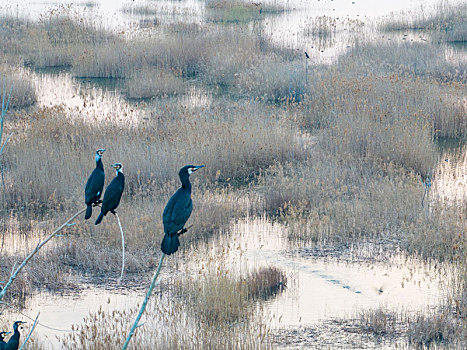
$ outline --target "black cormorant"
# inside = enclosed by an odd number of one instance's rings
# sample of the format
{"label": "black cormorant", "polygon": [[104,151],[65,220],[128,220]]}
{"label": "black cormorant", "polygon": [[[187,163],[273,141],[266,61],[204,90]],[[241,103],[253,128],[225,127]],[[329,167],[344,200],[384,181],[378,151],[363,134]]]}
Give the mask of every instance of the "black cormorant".
{"label": "black cormorant", "polygon": [[116,163],[110,166],[116,169],[116,176],[106,188],[103,199],[102,204],[101,211],[95,223],[96,226],[101,222],[104,216],[109,212],[115,215],[115,210],[118,206],[124,189],[124,176],[122,172],[122,164]]}
{"label": "black cormorant", "polygon": [[20,333],[18,329],[18,327],[22,324],[26,323],[27,322],[19,321],[15,321],[13,325],[14,334],[11,336],[5,348],[7,350],[17,350],[19,346]]}
{"label": "black cormorant", "polygon": [[168,255],[176,252],[180,244],[178,236],[187,231],[183,227],[190,216],[192,211],[191,188],[191,184],[188,177],[195,171],[205,166],[203,165],[199,166],[187,165],[182,168],[179,172],[179,177],[182,185],[172,196],[169,200],[163,212],[163,222],[165,235],[161,244],[161,248],[162,252]]}
{"label": "black cormorant", "polygon": [[6,346],[7,344],[4,339],[5,337],[5,335],[12,333],[10,332],[0,332],[0,350],[2,350],[6,349]]}
{"label": "black cormorant", "polygon": [[92,216],[92,206],[97,203],[98,204],[103,191],[105,177],[104,168],[101,160],[103,152],[105,152],[105,149],[98,149],[95,156],[96,162],[96,166],[91,174],[88,179],[85,188],[85,202],[87,206],[85,217],[86,220]]}

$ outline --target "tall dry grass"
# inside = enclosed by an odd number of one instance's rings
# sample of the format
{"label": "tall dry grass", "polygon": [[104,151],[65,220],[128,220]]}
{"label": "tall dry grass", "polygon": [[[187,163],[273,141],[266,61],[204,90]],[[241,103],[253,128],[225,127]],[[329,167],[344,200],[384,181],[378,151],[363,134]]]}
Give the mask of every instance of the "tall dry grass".
{"label": "tall dry grass", "polygon": [[[268,335],[270,330],[261,322],[261,309],[253,306],[248,299],[247,285],[239,282],[225,274],[210,271],[200,275],[197,279],[175,280],[176,293],[166,290],[150,301],[145,317],[144,324],[141,328],[144,332],[138,331],[132,341],[132,346],[139,349],[230,349],[234,348],[249,349],[267,349],[271,348]],[[61,339],[62,345],[65,349],[87,348],[100,349],[118,348],[122,345],[137,309],[108,312],[100,310],[86,318],[82,325],[76,326],[76,332]]]}
{"label": "tall dry grass", "polygon": [[271,168],[270,172],[260,183],[266,209],[278,213],[280,218],[289,225],[290,239],[301,244],[330,242],[347,245],[354,241],[380,239],[381,237],[401,235],[403,227],[418,217],[424,188],[414,175],[407,178],[401,169],[391,165],[378,169],[369,162],[363,162],[354,158],[336,157],[324,153],[320,155],[316,155],[302,165],[287,164]]}
{"label": "tall dry grass", "polygon": [[427,349],[435,347],[454,349],[463,349],[467,344],[466,340],[467,334],[465,326],[465,320],[453,317],[448,310],[438,310],[425,314],[421,314],[415,317],[410,321],[407,333],[408,343],[416,349]]}
{"label": "tall dry grass", "polygon": [[277,58],[262,57],[261,64],[245,69],[238,74],[238,78],[235,84],[235,91],[242,96],[246,96],[266,101],[277,102],[291,101],[300,102],[305,94],[305,67],[303,63],[294,61],[290,62],[276,57]]}
{"label": "tall dry grass", "polygon": [[265,15],[279,14],[287,10],[286,6],[273,2],[262,3],[245,0],[205,0],[206,8],[206,16],[208,20],[216,23],[239,24],[246,24],[252,21],[264,19]]}
{"label": "tall dry grass", "polygon": [[[35,222],[49,220],[57,226],[68,215],[75,212],[84,205],[83,193],[84,183],[95,165],[93,154],[97,148],[105,147],[104,165],[117,161],[122,163],[126,181],[125,192],[119,210],[127,241],[127,272],[143,272],[154,267],[153,254],[158,248],[163,235],[161,215],[167,201],[180,185],[177,172],[186,163],[205,164],[207,168],[193,176],[194,213],[191,222],[194,226],[184,237],[182,249],[207,240],[230,225],[231,220],[245,215],[249,212],[240,205],[234,187],[245,186],[245,182],[274,162],[304,157],[303,147],[296,137],[293,124],[254,103],[240,105],[236,103],[213,104],[208,108],[190,109],[180,106],[166,106],[144,115],[140,123],[124,127],[109,120],[100,122],[84,120],[61,108],[43,109],[9,120],[5,129],[16,133],[9,146],[16,152],[6,152],[3,157],[5,189],[2,205],[4,214],[15,213],[25,224],[20,227],[20,232],[29,235]],[[99,276],[116,272],[121,260],[119,231],[114,216],[108,216],[101,227],[94,227],[92,223],[69,228],[70,236],[53,246],[50,256],[74,271]],[[107,183],[115,176],[110,167],[105,166]]]}
{"label": "tall dry grass", "polygon": [[138,72],[132,75],[130,79],[128,79],[126,83],[127,89],[127,96],[130,98],[137,99],[157,97],[165,97],[184,94],[184,93],[187,88],[186,84],[183,79],[169,72],[152,68],[144,67]]}
{"label": "tall dry grass", "polygon": [[441,307],[427,312],[421,312],[417,314],[413,314],[406,312],[396,312],[381,308],[367,310],[361,311],[355,322],[359,328],[378,337],[381,342],[385,339],[402,339],[408,348],[419,349],[463,349],[466,344],[466,332],[465,323],[463,319],[455,317],[448,308]]}
{"label": "tall dry grass", "polygon": [[411,43],[405,42],[401,43],[383,42],[384,43],[358,44],[349,52],[338,59],[338,67],[347,74],[352,73],[359,76],[364,76],[369,74],[378,76],[396,74],[401,77],[410,76],[432,79],[442,82],[460,82],[465,84],[467,80],[467,64],[462,60],[451,62],[447,61],[444,51],[437,44],[419,43]]}
{"label": "tall dry grass", "polygon": [[354,122],[360,126],[351,128],[359,131],[363,126],[358,121],[363,121],[365,128],[367,123],[392,134],[392,126],[396,127],[404,125],[414,131],[418,128],[422,140],[428,131],[432,138],[456,138],[465,136],[467,128],[467,115],[465,107],[465,93],[464,84],[456,83],[447,84],[439,83],[431,79],[410,77],[394,72],[386,74],[374,74],[365,70],[351,62],[349,57],[343,65],[334,70],[319,66],[312,69],[309,85],[305,101],[293,110],[295,119],[304,127],[308,129],[324,128],[331,129],[337,124],[345,121]]}
{"label": "tall dry grass", "polygon": [[[348,243],[365,240],[392,241],[412,254],[439,261],[448,261],[459,267],[457,290],[452,296],[460,311],[465,309],[465,263],[466,259],[465,210],[432,201],[426,210],[420,204],[424,189],[419,177],[429,178],[438,159],[434,142],[437,138],[465,136],[467,128],[465,108],[465,65],[448,63],[437,46],[417,44],[385,44],[357,45],[333,67],[311,66],[306,80],[304,62],[289,50],[275,48],[259,33],[228,26],[181,24],[158,28],[149,35],[129,41],[66,16],[45,16],[38,24],[8,19],[2,22],[0,47],[5,54],[22,57],[33,66],[67,65],[75,76],[125,78],[131,97],[148,97],[182,93],[183,79],[194,79],[205,88],[223,87],[230,95],[211,97],[204,106],[190,106],[180,98],[156,100],[131,123],[120,116],[103,120],[88,120],[72,111],[59,107],[21,113],[7,120],[6,132],[16,132],[3,159],[5,186],[2,202],[5,228],[19,227],[15,235],[33,236],[38,221],[49,220],[53,225],[83,206],[83,186],[94,165],[94,149],[105,147],[104,164],[122,162],[127,186],[118,211],[127,237],[127,273],[143,273],[153,269],[162,234],[161,214],[167,200],[179,186],[177,172],[185,163],[206,164],[206,168],[192,176],[194,211],[189,223],[194,226],[183,236],[181,254],[174,258],[177,265],[183,253],[219,234],[227,233],[232,220],[263,209],[288,225],[291,240],[299,244]],[[268,332],[251,301],[278,285],[278,271],[265,271],[270,278],[262,281],[254,274],[239,280],[223,273],[182,280],[179,295],[163,294],[150,305],[145,333],[136,335],[135,346],[142,349],[168,348],[269,348]],[[107,277],[118,274],[120,266],[120,237],[116,221],[110,214],[99,227],[83,222],[67,229],[65,236],[36,258],[36,264],[18,282],[16,297],[44,284],[66,288],[68,272]],[[73,336],[62,339],[64,348],[106,349],[121,346],[137,309],[110,313],[100,311],[90,316]],[[392,329],[391,316],[379,313],[367,316],[366,326],[378,334]],[[2,253],[1,280],[5,279],[14,257]],[[158,82],[149,72],[167,72]],[[106,165],[107,183],[115,176]],[[18,217],[18,225],[5,220],[11,215]],[[413,334],[430,334],[419,327]],[[255,201],[259,194],[262,206]]]}
{"label": "tall dry grass", "polygon": [[11,92],[11,95],[9,107],[14,108],[23,108],[28,107],[36,103],[37,99],[34,83],[32,81],[25,73],[12,66],[4,66],[0,66],[0,91],[4,90],[5,96],[5,104]]}
{"label": "tall dry grass", "polygon": [[273,100],[297,99],[303,93],[304,87],[303,67],[298,63],[287,63],[295,57],[292,51],[279,49],[267,43],[261,34],[239,31],[232,28],[221,28],[209,25],[201,26],[174,25],[165,27],[165,31],[154,37],[140,38],[129,41],[120,40],[89,48],[73,61],[73,75],[80,76],[119,78],[128,78],[131,90],[142,91],[134,96],[151,97],[160,95],[162,91],[154,86],[155,82],[153,75],[144,73],[150,70],[171,72],[174,76],[163,75],[167,92],[180,91],[181,82],[179,78],[195,78],[214,87],[232,88],[234,92],[254,98],[258,97]]}
{"label": "tall dry grass", "polygon": [[[293,127],[287,120],[262,109],[260,104],[215,103],[207,109],[190,110],[181,106],[170,106],[150,112],[139,125],[124,128],[111,122],[106,121],[91,123],[72,117],[59,108],[43,109],[13,121],[6,126],[7,131],[14,131],[16,136],[10,142],[15,151],[4,154],[6,195],[6,205],[12,208],[23,206],[58,208],[69,208],[80,202],[82,189],[88,175],[94,167],[93,153],[99,146],[108,149],[105,159],[122,162],[127,179],[127,194],[155,192],[170,180],[176,180],[178,169],[187,163],[206,164],[206,170],[197,178],[206,182],[213,182],[221,180],[245,179],[277,161],[303,157],[303,145],[296,139]],[[113,175],[107,168],[107,179],[111,179]]]}
{"label": "tall dry grass", "polygon": [[463,42],[467,41],[467,6],[464,4],[451,4],[448,2],[443,2],[436,6],[434,14],[426,14],[423,10],[419,13],[410,16],[396,15],[386,18],[379,25],[381,30],[388,31],[404,31],[413,30],[430,32],[435,40],[439,40],[451,42]]}
{"label": "tall dry grass", "polygon": [[71,66],[72,62],[90,46],[101,45],[108,41],[115,40],[115,36],[87,20],[71,6],[62,6],[51,10],[47,13],[42,15],[38,22],[33,22],[5,16],[1,18],[0,35],[2,42],[2,50],[5,55],[20,57],[25,64],[38,68]]}

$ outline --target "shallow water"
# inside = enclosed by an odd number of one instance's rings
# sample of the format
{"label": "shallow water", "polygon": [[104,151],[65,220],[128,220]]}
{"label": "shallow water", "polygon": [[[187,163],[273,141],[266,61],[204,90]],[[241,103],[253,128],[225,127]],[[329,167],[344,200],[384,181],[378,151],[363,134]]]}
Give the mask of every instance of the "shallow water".
{"label": "shallow water", "polygon": [[[449,276],[448,268],[435,268],[415,259],[409,258],[398,252],[387,257],[385,261],[366,260],[363,256],[369,256],[368,252],[363,253],[357,248],[349,255],[353,258],[314,257],[301,250],[292,250],[288,248],[287,230],[281,224],[274,224],[263,218],[250,218],[231,225],[231,235],[216,238],[200,251],[187,253],[186,269],[197,273],[206,262],[227,268],[232,272],[243,275],[252,270],[264,266],[275,266],[284,271],[288,279],[286,288],[275,297],[266,302],[265,322],[273,329],[282,329],[316,326],[327,320],[353,318],[362,310],[382,308],[386,310],[409,313],[425,311],[439,304],[444,292],[443,288]],[[84,289],[75,294],[56,295],[46,292],[34,295],[27,300],[25,309],[19,315],[16,311],[6,310],[5,316],[9,318],[33,318],[40,311],[40,324],[35,331],[36,337],[53,348],[58,348],[59,343],[55,336],[61,337],[92,312],[99,310],[127,310],[141,303],[145,291],[132,289],[113,283],[106,283],[106,289],[82,283]],[[174,260],[169,257],[165,261],[165,265],[173,266]],[[170,281],[170,276],[162,274],[161,281]]]}
{"label": "shallow water", "polygon": [[[441,285],[446,275],[440,275],[440,269],[436,269],[420,261],[408,258],[401,253],[386,257],[385,261],[366,261],[359,258],[359,249],[355,249],[354,259],[344,259],[333,257],[324,257],[318,258],[304,254],[300,250],[296,251],[288,249],[287,229],[279,224],[273,224],[265,219],[254,218],[236,223],[232,230],[233,234],[229,242],[212,242],[213,246],[239,247],[226,256],[233,266],[242,266],[242,269],[251,269],[263,266],[275,266],[285,271],[288,278],[287,288],[275,298],[268,302],[268,307],[271,313],[273,326],[296,326],[318,322],[330,318],[343,318],[354,316],[355,310],[383,307],[396,311],[418,311],[437,305],[443,292]],[[226,262],[225,256],[221,261]]]}

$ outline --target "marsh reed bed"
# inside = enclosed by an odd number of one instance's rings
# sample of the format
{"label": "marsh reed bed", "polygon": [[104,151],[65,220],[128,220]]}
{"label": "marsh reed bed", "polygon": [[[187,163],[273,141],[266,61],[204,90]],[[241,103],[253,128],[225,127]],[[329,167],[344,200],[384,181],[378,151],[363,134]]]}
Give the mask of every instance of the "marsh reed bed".
{"label": "marsh reed bed", "polygon": [[[291,246],[310,246],[324,244],[340,246],[365,241],[392,241],[409,253],[434,262],[448,262],[457,267],[457,284],[450,286],[450,298],[441,312],[449,312],[447,331],[451,344],[463,343],[458,331],[466,311],[466,207],[432,200],[427,207],[420,206],[426,180],[437,181],[433,171],[439,159],[435,142],[445,138],[466,138],[467,127],[465,62],[449,63],[437,45],[430,43],[357,44],[332,66],[310,65],[306,79],[303,56],[272,44],[258,31],[226,19],[234,11],[238,19],[249,17],[220,2],[209,2],[208,7],[223,12],[222,19],[200,24],[174,24],[156,27],[150,34],[130,39],[78,19],[68,12],[44,16],[38,23],[2,17],[0,28],[0,46],[5,67],[1,73],[14,88],[13,108],[5,120],[5,133],[15,133],[0,161],[2,168],[1,224],[10,235],[36,236],[44,221],[52,227],[83,206],[83,183],[93,167],[93,151],[105,146],[104,162],[122,162],[128,185],[118,211],[127,235],[127,273],[138,276],[153,270],[162,235],[161,210],[178,183],[177,170],[186,163],[206,164],[205,172],[193,181],[195,209],[191,220],[192,228],[181,244],[184,255],[173,259],[176,266],[190,260],[189,251],[206,243],[215,235],[229,234],[231,222],[249,215],[264,214],[287,225]],[[273,290],[288,277],[277,271],[257,271],[248,276],[234,276],[222,270],[204,271],[196,278],[175,276],[151,303],[147,322],[134,341],[137,348],[224,348],[271,349],[270,331],[262,320],[260,299],[266,289]],[[118,274],[120,263],[120,239],[116,222],[109,220],[99,228],[83,223],[72,227],[44,254],[39,254],[18,281],[9,301],[22,300],[36,288],[64,289],[71,286],[67,275],[110,277]],[[65,106],[19,109],[35,102],[33,83],[10,73],[11,62],[25,70],[56,66],[67,67],[73,76],[124,80],[128,99],[144,99],[149,105],[130,122],[121,122],[122,116],[109,116],[104,119],[87,120]],[[131,311],[107,313],[101,310],[90,315],[73,335],[61,339],[63,348],[119,348],[137,309]],[[405,321],[407,343],[426,345],[424,338],[441,343],[422,316],[411,325]],[[360,322],[377,333],[391,332],[394,316],[381,313],[363,315]],[[212,91],[210,103],[200,106],[186,106],[182,101],[189,85]],[[12,265],[21,253],[1,250],[0,280],[7,278]],[[137,101],[127,104],[138,110]],[[107,168],[107,183],[113,177]],[[442,33],[441,25],[431,29]]]}

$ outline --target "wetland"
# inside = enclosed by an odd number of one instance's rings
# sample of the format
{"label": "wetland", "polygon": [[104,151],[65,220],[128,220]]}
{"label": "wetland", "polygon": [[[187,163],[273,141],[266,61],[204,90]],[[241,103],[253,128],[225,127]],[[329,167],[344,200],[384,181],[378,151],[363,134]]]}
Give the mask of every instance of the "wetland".
{"label": "wetland", "polygon": [[122,258],[120,233],[116,218],[109,214],[99,227],[79,216],[31,259],[0,302],[0,331],[8,331],[15,320],[27,321],[22,330],[23,340],[40,311],[37,324],[26,349],[121,349],[161,256],[162,212],[171,194],[179,187],[178,170],[186,164],[205,164],[192,179],[193,213],[179,251],[165,259],[159,281],[129,348],[139,349],[465,349],[467,336],[467,85],[467,7],[460,1],[331,1],[164,0],[103,1],[17,2],[0,3],[0,77],[5,97],[11,92],[10,107],[2,113],[0,223],[0,287],[4,286],[11,273],[37,244],[84,206],[84,185],[94,166],[95,149],[106,148],[103,158],[107,185],[114,176],[108,164],[122,162],[127,184],[118,210],[126,240],[124,277],[119,279]]}

